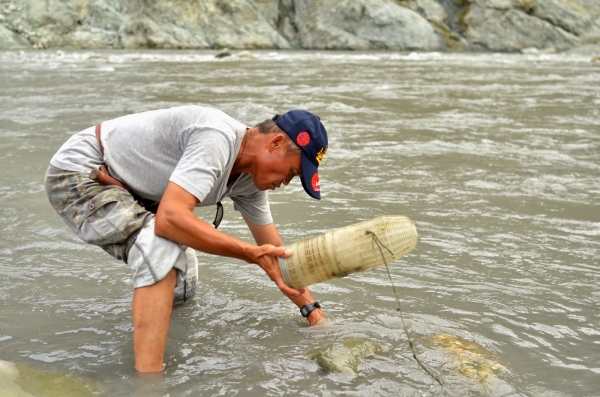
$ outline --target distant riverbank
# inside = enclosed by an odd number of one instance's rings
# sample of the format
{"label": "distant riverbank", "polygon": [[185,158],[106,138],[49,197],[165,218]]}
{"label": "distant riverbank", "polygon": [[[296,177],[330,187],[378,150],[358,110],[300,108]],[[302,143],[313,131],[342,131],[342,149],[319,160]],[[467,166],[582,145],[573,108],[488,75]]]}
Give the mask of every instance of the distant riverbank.
{"label": "distant riverbank", "polygon": [[600,4],[595,0],[228,0],[0,0],[0,49],[37,49],[52,48],[75,49],[124,49],[147,48],[176,49],[310,49],[353,50],[544,52],[561,52],[576,49],[594,53],[600,50]]}

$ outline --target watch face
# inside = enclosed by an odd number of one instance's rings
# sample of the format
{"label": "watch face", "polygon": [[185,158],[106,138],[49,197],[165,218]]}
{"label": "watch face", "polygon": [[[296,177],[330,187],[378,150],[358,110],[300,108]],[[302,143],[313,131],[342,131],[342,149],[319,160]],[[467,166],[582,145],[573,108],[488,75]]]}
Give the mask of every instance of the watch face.
{"label": "watch face", "polygon": [[320,304],[319,303],[315,301],[314,303],[305,305],[300,308],[300,311],[303,316],[304,317],[308,317],[309,314],[316,308],[320,308]]}

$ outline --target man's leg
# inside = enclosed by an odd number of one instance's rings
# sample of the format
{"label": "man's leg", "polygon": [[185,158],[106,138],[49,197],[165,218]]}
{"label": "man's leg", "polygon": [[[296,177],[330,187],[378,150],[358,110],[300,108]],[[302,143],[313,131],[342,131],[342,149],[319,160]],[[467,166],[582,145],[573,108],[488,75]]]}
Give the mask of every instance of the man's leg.
{"label": "man's leg", "polygon": [[132,305],[132,313],[134,329],[134,338],[135,368],[141,372],[157,372],[162,370],[164,352],[170,324],[175,288],[179,271],[185,272],[187,268],[187,261],[184,246],[169,240],[158,236],[154,233],[155,217],[151,217],[141,229],[127,255],[127,263],[134,272],[133,280],[134,290]]}
{"label": "man's leg", "polygon": [[132,305],[132,312],[134,331],[135,368],[140,372],[157,372],[162,371],[164,354],[171,318],[173,303],[174,291],[178,269],[173,268],[166,277],[153,285],[134,289]]}
{"label": "man's leg", "polygon": [[[71,229],[84,241],[101,247],[115,258],[125,261],[133,271],[134,296],[132,304],[132,311],[134,326],[134,348],[136,359],[136,368],[142,372],[154,372],[162,370],[162,364],[171,315],[178,269],[185,273],[188,266],[184,247],[172,241],[154,235],[154,215],[147,211],[137,203],[130,194],[118,187],[100,185],[81,173],[62,170],[49,165],[45,181],[45,187],[51,204]],[[196,273],[193,273],[189,285],[184,286],[184,300],[190,299],[195,291]]]}

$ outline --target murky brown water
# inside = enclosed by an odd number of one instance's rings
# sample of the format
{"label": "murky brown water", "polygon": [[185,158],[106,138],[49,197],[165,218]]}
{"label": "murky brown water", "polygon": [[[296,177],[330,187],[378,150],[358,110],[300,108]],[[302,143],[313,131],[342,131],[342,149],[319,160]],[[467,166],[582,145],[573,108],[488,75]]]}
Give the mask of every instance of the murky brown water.
{"label": "murky brown water", "polygon": [[[69,135],[103,120],[132,112],[192,103],[216,106],[249,125],[291,108],[305,108],[319,114],[330,132],[330,148],[322,166],[323,201],[309,200],[298,181],[271,195],[272,210],[282,236],[288,242],[384,214],[406,215],[415,221],[421,239],[416,249],[390,268],[401,297],[405,318],[423,361],[444,374],[447,395],[598,396],[600,379],[600,68],[585,57],[562,55],[500,55],[291,52],[258,52],[259,59],[214,59],[211,52],[50,52],[0,52],[0,233],[0,359],[89,378],[102,384],[108,395],[232,396],[343,396],[441,396],[440,386],[416,366],[404,335],[389,284],[370,271],[312,288],[332,321],[328,326],[308,328],[293,307],[256,267],[228,259],[200,255],[202,287],[196,301],[175,310],[166,355],[167,368],[163,377],[140,378],[133,372],[130,275],[126,267],[95,248],[78,242],[47,203],[41,182],[50,157]],[[382,345],[387,352],[365,359],[354,379],[324,372],[305,355],[311,350],[348,337],[368,338]],[[476,353],[503,369],[481,381],[465,374],[455,352],[437,347],[431,340],[445,333],[477,345]],[[229,203],[222,230],[250,241],[251,236]]]}

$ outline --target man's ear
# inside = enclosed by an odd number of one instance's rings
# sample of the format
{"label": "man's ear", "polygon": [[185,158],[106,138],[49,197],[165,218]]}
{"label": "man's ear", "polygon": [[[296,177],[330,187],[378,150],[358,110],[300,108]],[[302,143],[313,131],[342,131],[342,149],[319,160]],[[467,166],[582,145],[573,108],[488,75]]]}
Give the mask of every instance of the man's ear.
{"label": "man's ear", "polygon": [[273,136],[269,142],[269,146],[268,148],[269,152],[273,152],[275,150],[282,149],[280,148],[285,148],[286,138],[283,134],[279,133],[278,133]]}

